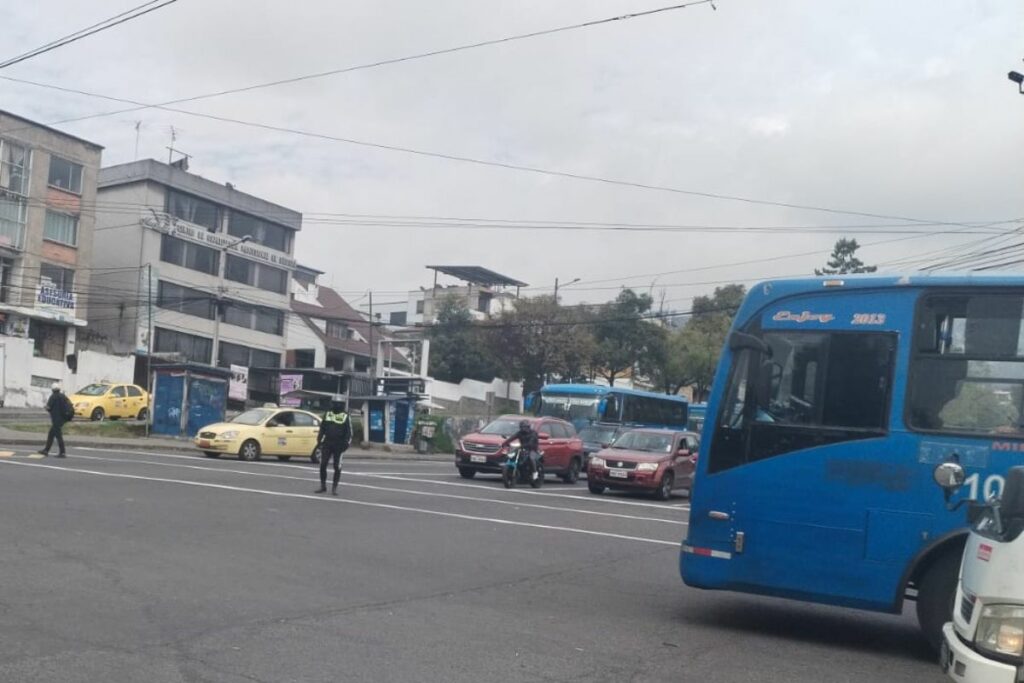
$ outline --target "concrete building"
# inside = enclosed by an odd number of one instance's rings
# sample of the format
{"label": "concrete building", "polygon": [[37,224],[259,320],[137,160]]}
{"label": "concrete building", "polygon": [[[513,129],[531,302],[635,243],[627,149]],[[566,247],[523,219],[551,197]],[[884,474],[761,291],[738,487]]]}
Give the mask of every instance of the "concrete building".
{"label": "concrete building", "polygon": [[[454,298],[463,303],[476,320],[482,320],[499,314],[510,307],[518,296],[519,289],[527,284],[479,266],[426,266],[434,272],[433,287],[410,291],[406,297],[390,296],[374,302],[372,314],[374,319],[382,324],[392,326],[421,325],[435,322],[439,308],[446,299]],[[445,284],[438,281],[439,274],[459,280],[460,284]],[[365,315],[370,316],[369,302],[363,302],[360,309]]]}
{"label": "concrete building", "polygon": [[113,270],[96,274],[107,289],[122,289],[126,304],[96,327],[123,348],[142,356],[151,348],[156,357],[224,367],[231,365],[266,368],[281,367],[286,349],[286,334],[295,237],[301,226],[301,213],[187,172],[178,163],[169,165],[151,159],[101,169],[99,176],[99,209],[97,213],[96,266]]}
{"label": "concrete building", "polygon": [[9,406],[39,406],[48,398],[51,383],[59,381],[71,389],[121,371],[115,359],[111,366],[97,353],[83,355],[79,335],[92,310],[100,314],[109,296],[95,288],[92,279],[97,174],[101,163],[102,146],[0,110],[0,402]]}

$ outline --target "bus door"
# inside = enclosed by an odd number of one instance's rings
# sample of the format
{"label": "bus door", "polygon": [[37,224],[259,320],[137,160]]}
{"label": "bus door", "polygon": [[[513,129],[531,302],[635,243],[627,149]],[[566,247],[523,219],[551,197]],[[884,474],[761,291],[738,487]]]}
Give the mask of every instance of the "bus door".
{"label": "bus door", "polygon": [[[899,330],[885,321],[909,320],[910,313],[895,316],[893,308],[909,311],[908,297],[873,295],[867,304],[863,297],[836,295],[781,302],[754,319],[741,336],[734,334],[715,382],[724,385],[711,404],[699,466],[705,474],[695,484],[688,539],[684,547],[684,577],[687,583],[874,608],[893,602],[892,586],[875,580],[878,564],[869,558],[867,508],[900,510],[899,498],[911,485],[915,470],[889,455],[887,441],[893,383],[897,375]],[[927,528],[928,520],[910,520],[907,531]]]}

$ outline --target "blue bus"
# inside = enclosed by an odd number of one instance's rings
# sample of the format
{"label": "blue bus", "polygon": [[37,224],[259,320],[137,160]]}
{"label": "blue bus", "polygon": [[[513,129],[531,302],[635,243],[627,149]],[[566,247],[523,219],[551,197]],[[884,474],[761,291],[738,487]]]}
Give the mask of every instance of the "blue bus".
{"label": "blue bus", "polygon": [[707,403],[693,403],[689,405],[688,429],[699,434],[701,433],[704,424],[707,408]]}
{"label": "blue bus", "polygon": [[584,384],[550,384],[542,387],[539,393],[531,396],[531,403],[527,407],[537,415],[556,417],[572,422],[578,431],[593,423],[645,427],[661,427],[686,430],[688,414],[688,404],[684,397],[612,387]]}
{"label": "blue bus", "polygon": [[695,476],[688,532],[679,555],[682,579],[690,586],[738,591],[900,614],[906,599],[915,600],[919,625],[931,643],[938,644],[941,625],[950,618],[965,535],[964,514],[948,511],[930,476],[937,463],[956,458],[965,468],[972,497],[998,495],[1009,467],[1024,463],[1024,276],[872,276],[764,282],[752,289],[739,310],[716,372]]}

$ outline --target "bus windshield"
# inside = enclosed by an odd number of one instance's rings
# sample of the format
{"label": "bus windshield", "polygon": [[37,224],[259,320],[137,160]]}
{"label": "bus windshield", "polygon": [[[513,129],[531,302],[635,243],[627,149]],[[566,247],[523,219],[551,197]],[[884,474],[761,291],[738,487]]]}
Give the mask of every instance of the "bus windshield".
{"label": "bus windshield", "polygon": [[555,394],[544,392],[540,397],[538,416],[554,417],[575,423],[582,421],[598,420],[598,407],[600,403],[600,397],[596,396],[566,395]]}

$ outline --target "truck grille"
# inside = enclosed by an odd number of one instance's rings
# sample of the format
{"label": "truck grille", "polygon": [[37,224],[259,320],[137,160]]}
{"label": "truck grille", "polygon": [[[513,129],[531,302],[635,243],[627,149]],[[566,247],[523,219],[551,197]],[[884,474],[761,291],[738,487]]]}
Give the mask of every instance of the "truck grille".
{"label": "truck grille", "polygon": [[962,597],[960,609],[961,615],[965,622],[970,623],[972,618],[976,599],[966,594]]}
{"label": "truck grille", "polygon": [[464,442],[463,445],[465,451],[470,453],[483,454],[495,454],[499,449],[495,446],[487,444],[482,444],[470,442]]}

